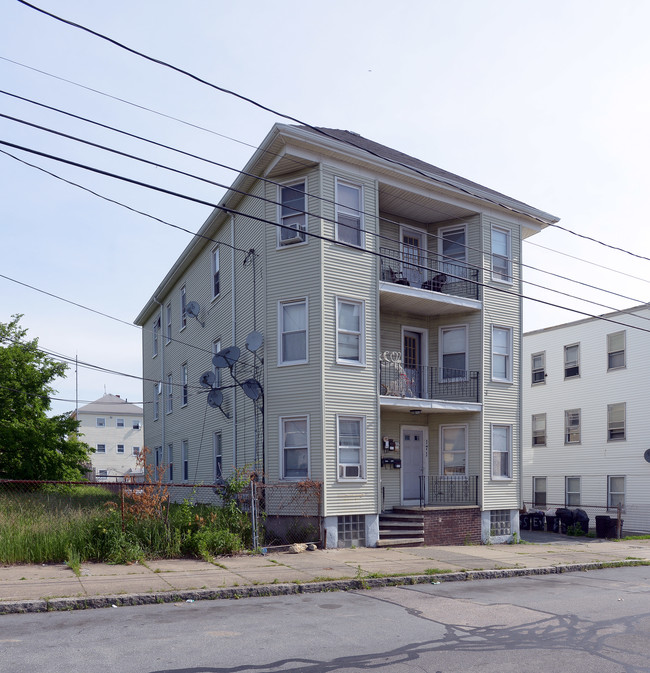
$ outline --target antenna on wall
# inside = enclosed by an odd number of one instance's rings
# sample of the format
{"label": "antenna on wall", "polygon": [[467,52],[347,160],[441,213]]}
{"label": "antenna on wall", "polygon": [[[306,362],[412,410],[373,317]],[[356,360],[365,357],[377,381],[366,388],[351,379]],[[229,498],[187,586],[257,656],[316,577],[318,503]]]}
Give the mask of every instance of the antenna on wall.
{"label": "antenna on wall", "polygon": [[200,321],[198,317],[201,309],[199,304],[195,301],[190,301],[186,306],[186,311],[189,316],[195,318],[204,329],[205,323]]}

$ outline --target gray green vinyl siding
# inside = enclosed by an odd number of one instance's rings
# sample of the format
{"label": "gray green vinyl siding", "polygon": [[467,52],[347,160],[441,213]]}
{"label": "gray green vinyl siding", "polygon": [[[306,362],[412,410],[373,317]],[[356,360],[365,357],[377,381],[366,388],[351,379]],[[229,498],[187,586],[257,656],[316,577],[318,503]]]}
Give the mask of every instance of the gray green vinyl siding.
{"label": "gray green vinyl siding", "polygon": [[[521,291],[521,241],[519,225],[498,218],[483,216],[484,279],[483,298],[484,329],[483,388],[483,437],[484,447],[483,478],[483,509],[515,509],[520,507],[520,493],[519,488],[521,457],[520,421],[521,415],[520,387],[521,325],[521,300],[518,295]],[[512,285],[491,281],[491,224],[509,229],[511,233],[512,266],[513,280]],[[512,384],[492,381],[492,326],[512,328]],[[511,462],[511,480],[492,479],[491,443],[491,429],[494,424],[503,424],[511,426],[512,457]]]}

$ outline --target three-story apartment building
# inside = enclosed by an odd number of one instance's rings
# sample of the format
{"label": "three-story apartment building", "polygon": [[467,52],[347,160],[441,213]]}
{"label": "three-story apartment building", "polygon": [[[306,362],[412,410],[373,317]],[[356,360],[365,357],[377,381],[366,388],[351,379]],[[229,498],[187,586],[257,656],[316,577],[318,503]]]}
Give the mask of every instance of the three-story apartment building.
{"label": "three-story apartment building", "polygon": [[[160,464],[172,463],[171,480],[211,483],[237,466],[254,465],[269,483],[312,479],[323,483],[322,512],[327,546],[383,544],[389,534],[412,542],[503,540],[517,530],[520,501],[521,343],[521,241],[557,218],[499,193],[347,131],[276,125],[156,290],[135,321],[143,327],[144,379],[145,420],[145,439]],[[414,507],[420,518],[418,535],[409,534],[409,519],[390,522],[389,514]],[[215,371],[211,355],[234,345],[240,352],[226,351]]]}

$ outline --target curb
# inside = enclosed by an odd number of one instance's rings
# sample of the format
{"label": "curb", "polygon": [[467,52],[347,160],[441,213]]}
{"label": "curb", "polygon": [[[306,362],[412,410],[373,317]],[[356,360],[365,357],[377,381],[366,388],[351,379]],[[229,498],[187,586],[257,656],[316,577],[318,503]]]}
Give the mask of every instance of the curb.
{"label": "curb", "polygon": [[218,589],[207,589],[107,596],[42,599],[22,601],[0,601],[0,615],[65,611],[209,600],[234,600],[246,598],[343,591],[366,590],[385,587],[517,577],[545,575],[619,567],[650,565],[648,561],[632,559],[622,561],[573,564],[536,568],[515,568],[495,570],[482,570],[435,574],[325,581],[296,584],[291,583],[264,585],[251,585]]}

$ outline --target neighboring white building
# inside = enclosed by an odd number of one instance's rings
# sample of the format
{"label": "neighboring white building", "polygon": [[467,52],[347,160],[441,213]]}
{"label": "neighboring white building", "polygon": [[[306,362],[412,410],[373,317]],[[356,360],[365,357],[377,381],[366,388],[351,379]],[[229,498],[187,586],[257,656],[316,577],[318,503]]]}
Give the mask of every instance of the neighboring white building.
{"label": "neighboring white building", "polygon": [[[310,478],[324,485],[320,510],[327,546],[396,544],[395,537],[411,542],[454,543],[505,540],[518,530],[521,466],[520,438],[521,404],[521,242],[558,218],[504,195],[347,131],[277,125],[269,133],[238,178],[162,281],[135,321],[142,328],[146,442],[159,465],[170,465],[169,481],[212,483],[245,464],[264,471],[266,483],[293,483]],[[217,373],[211,407],[198,379],[212,367],[212,354],[234,345],[242,351],[232,371],[240,383],[252,378],[262,385],[264,396],[253,402],[234,382],[226,368]],[[405,509],[420,517],[395,521]],[[255,338],[246,348],[247,337],[257,331],[264,339]],[[276,505],[267,497],[267,514]]]}
{"label": "neighboring white building", "polygon": [[95,451],[91,455],[91,464],[94,476],[98,479],[112,481],[121,480],[126,476],[143,472],[137,465],[137,458],[143,447],[143,411],[141,407],[130,403],[116,395],[107,394],[97,400],[79,408],[76,415],[80,422],[79,439],[92,447]]}
{"label": "neighboring white building", "polygon": [[648,382],[650,378],[650,303],[605,315],[526,333],[524,337],[524,502],[542,507],[607,507],[610,511],[593,509],[589,515],[607,514],[616,515],[616,504],[623,505],[624,528],[629,531],[650,531],[650,411],[648,407]]}

